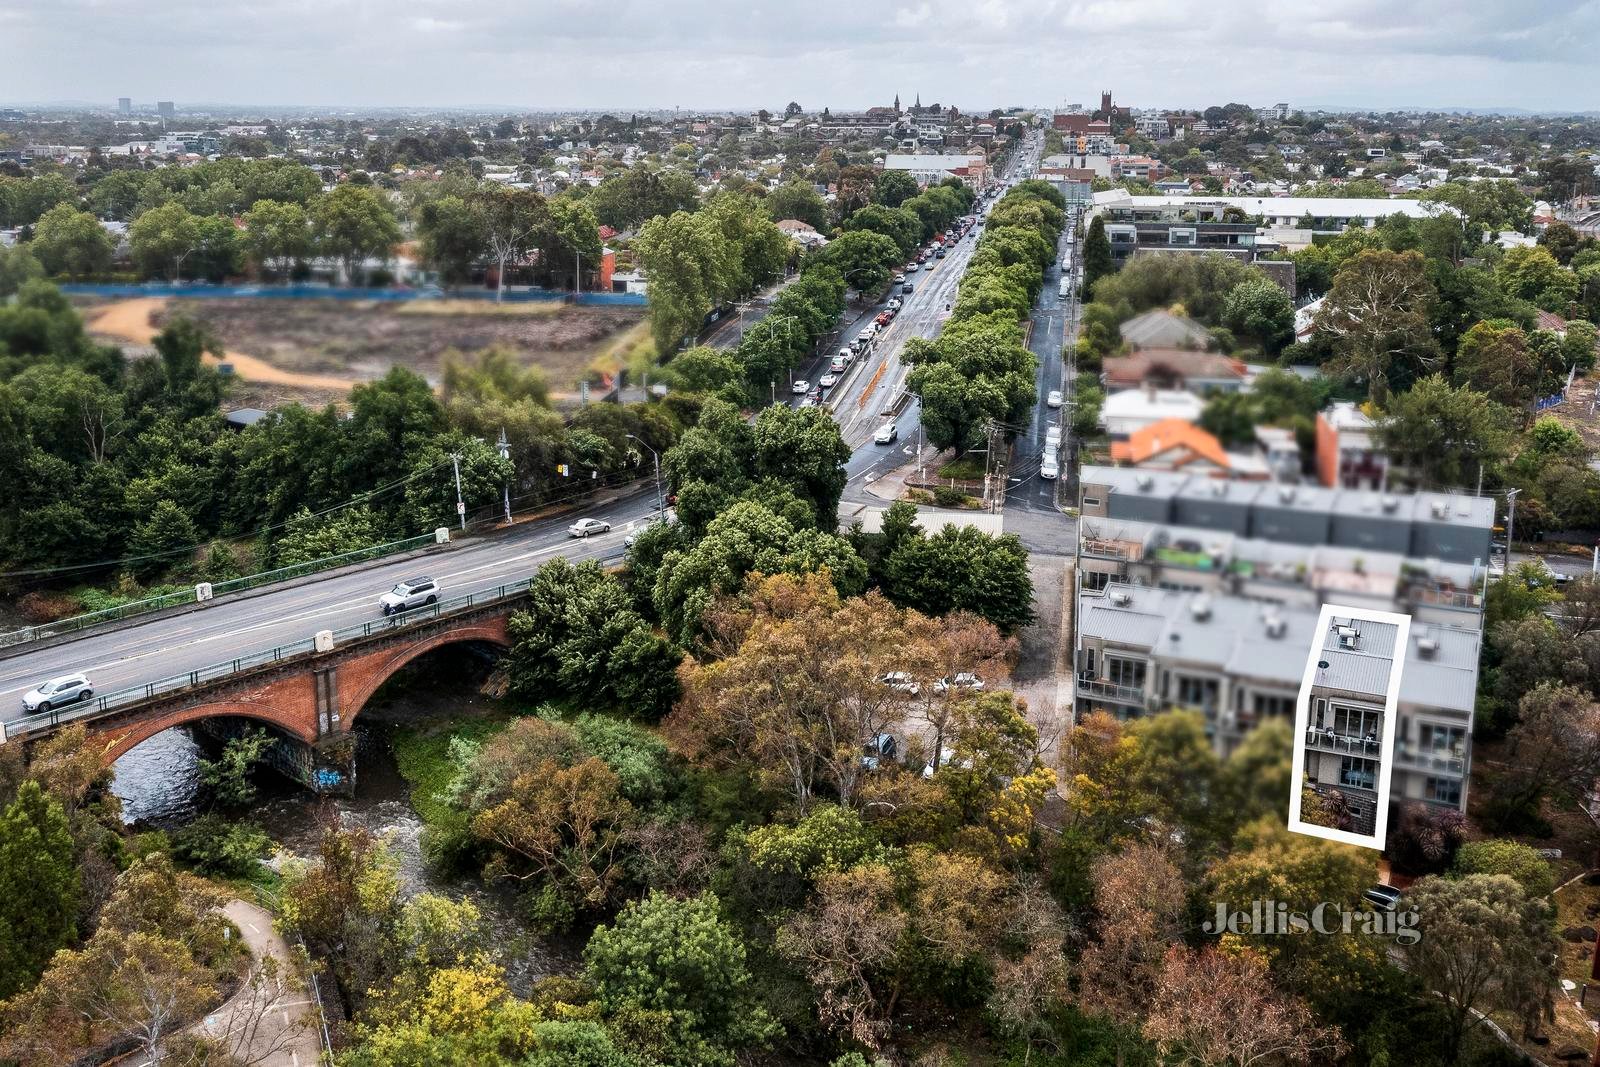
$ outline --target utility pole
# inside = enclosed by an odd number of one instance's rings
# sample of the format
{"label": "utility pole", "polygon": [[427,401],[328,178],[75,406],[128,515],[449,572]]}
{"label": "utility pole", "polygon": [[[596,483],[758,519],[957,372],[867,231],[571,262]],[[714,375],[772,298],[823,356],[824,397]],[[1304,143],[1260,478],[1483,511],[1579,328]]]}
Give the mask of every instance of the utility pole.
{"label": "utility pole", "polygon": [[660,460],[659,452],[633,434],[626,434],[625,437],[651,452],[654,460],[654,475],[658,504],[658,514],[664,521],[665,515],[664,497],[661,479]]}
{"label": "utility pole", "polygon": [[[510,461],[509,443],[503,426],[500,431],[497,443],[497,449],[501,458]],[[503,503],[505,523],[509,526],[512,522],[512,516],[510,504],[509,489],[510,479],[503,484]]]}
{"label": "utility pole", "polygon": [[1507,537],[1506,546],[1506,573],[1510,573],[1512,561],[1512,554],[1514,550],[1514,518],[1515,498],[1521,490],[1517,488],[1513,488],[1506,491],[1508,510]]}
{"label": "utility pole", "polygon": [[466,528],[465,517],[465,507],[462,495],[461,482],[459,467],[459,453],[452,453],[451,457],[454,470],[455,485],[457,494],[457,509],[460,525],[460,529],[464,532]]}

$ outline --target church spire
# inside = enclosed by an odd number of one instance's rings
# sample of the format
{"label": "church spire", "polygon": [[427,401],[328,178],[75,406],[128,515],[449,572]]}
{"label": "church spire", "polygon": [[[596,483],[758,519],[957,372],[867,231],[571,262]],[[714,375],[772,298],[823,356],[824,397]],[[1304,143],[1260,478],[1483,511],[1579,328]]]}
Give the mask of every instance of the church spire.
{"label": "church spire", "polygon": [[917,92],[916,99],[913,110],[916,112],[920,112],[921,108],[920,99],[920,92]]}
{"label": "church spire", "polygon": [[900,99],[897,92],[894,99],[894,108],[897,114],[899,114],[901,110]]}

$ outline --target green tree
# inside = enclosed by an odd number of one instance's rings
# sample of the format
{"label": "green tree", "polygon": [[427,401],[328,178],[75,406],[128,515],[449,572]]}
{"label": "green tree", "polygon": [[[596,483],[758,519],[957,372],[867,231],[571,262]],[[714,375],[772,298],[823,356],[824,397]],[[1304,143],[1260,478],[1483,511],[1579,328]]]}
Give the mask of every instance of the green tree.
{"label": "green tree", "polygon": [[1505,875],[1514,879],[1532,899],[1544,897],[1555,888],[1555,880],[1550,863],[1533,847],[1516,841],[1501,839],[1466,842],[1457,852],[1452,871],[1458,876],[1479,875]]}
{"label": "green tree", "polygon": [[185,551],[196,544],[200,536],[195,524],[179,505],[170,500],[161,500],[147,518],[135,525],[129,543],[129,549],[135,559],[133,569],[138,573],[147,575],[157,573],[179,562]]}
{"label": "green tree", "polygon": [[1508,248],[1495,267],[1495,277],[1502,289],[1510,296],[1530,301],[1547,310],[1564,311],[1570,301],[1576,298],[1578,291],[1577,277],[1561,265],[1547,248],[1537,246]]}
{"label": "green tree", "polygon": [[390,204],[381,192],[369,186],[346,183],[312,203],[311,214],[313,228],[317,235],[317,246],[326,254],[340,261],[345,279],[351,284],[356,284],[362,264],[369,259],[388,260],[401,237],[401,231]]}
{"label": "green tree", "polygon": [[261,268],[272,268],[275,264],[278,273],[287,279],[295,264],[309,257],[313,246],[310,222],[304,207],[296,203],[282,203],[271,200],[262,200],[255,203],[243,216],[245,230],[243,246],[246,255]]}
{"label": "green tree", "polygon": [[934,616],[959,610],[970,611],[992,622],[1004,632],[1012,632],[1032,619],[1032,588],[1025,549],[1015,535],[990,535],[968,526],[950,524],[931,536],[904,537],[888,557],[885,576],[888,595],[897,603]]}
{"label": "green tree", "polygon": [[827,209],[825,201],[811,184],[797,181],[788,183],[770,191],[764,201],[769,218],[775,222],[792,219],[804,222],[821,232],[827,229]]}
{"label": "green tree", "polygon": [[668,216],[659,216],[644,224],[635,241],[635,252],[649,279],[651,327],[658,353],[664,358],[677,350],[681,341],[696,334],[712,308],[731,296],[732,252],[724,235],[712,220],[680,211]]}
{"label": "green tree", "polygon": [[218,760],[198,759],[197,766],[201,780],[218,803],[228,808],[244,808],[254,804],[258,791],[252,779],[253,772],[277,741],[264,729],[246,728],[243,733],[226,741]]}
{"label": "green tree", "polygon": [[1113,272],[1114,266],[1109,240],[1106,235],[1104,222],[1101,216],[1097,215],[1090,222],[1083,242],[1082,261],[1083,292],[1087,294],[1093,293],[1096,282]]}
{"label": "green tree", "polygon": [[919,192],[917,181],[910,173],[903,171],[886,171],[877,176],[873,190],[873,202],[889,208],[899,208]]}
{"label": "green tree", "polygon": [[861,230],[846,233],[829,243],[820,255],[819,260],[834,267],[850,287],[863,293],[878,289],[889,281],[896,265],[902,260],[902,252],[893,239],[872,231]]}
{"label": "green tree", "polygon": [[1275,354],[1294,338],[1294,308],[1287,293],[1275,283],[1263,279],[1244,281],[1229,291],[1222,316],[1224,324],[1236,334],[1256,339],[1269,356]]}
{"label": "green tree", "polygon": [[174,282],[182,281],[183,262],[198,249],[200,237],[198,220],[178,202],[172,202],[143,213],[136,218],[128,230],[129,241],[135,260],[148,275],[164,274]]}
{"label": "green tree", "polygon": [[272,562],[275,567],[287,567],[311,562],[373,546],[381,542],[374,516],[366,506],[344,508],[326,515],[314,515],[303,505],[290,520],[282,534],[272,545]]}
{"label": "green tree", "polygon": [[1423,257],[1418,253],[1369,250],[1359,253],[1340,269],[1316,319],[1317,328],[1333,336],[1339,353],[1332,367],[1367,385],[1370,400],[1381,404],[1388,397],[1390,380],[1407,358],[1425,365],[1432,359],[1436,349],[1428,335],[1429,311],[1434,292],[1425,275]]}
{"label": "green tree", "polygon": [[682,901],[653,892],[647,899],[627,904],[612,925],[597,927],[585,950],[585,973],[607,1018],[621,1019],[646,1013],[659,1019],[666,1061],[731,1067],[739,1050],[767,1042],[779,1029],[757,1001],[743,946],[736,932],[719,919],[717,897],[708,894]]}
{"label": "green tree", "polygon": [[864,231],[881,234],[895,241],[903,257],[913,255],[922,240],[922,222],[914,212],[901,208],[892,208],[881,205],[871,205],[860,209],[847,217],[840,226],[846,232]]}
{"label": "green tree", "polygon": [[0,817],[0,1000],[33,986],[57,950],[69,946],[75,938],[81,888],[72,835],[59,802],[45,794],[38,783],[30,780],[23,783],[12,802]]}
{"label": "green tree", "polygon": [[1543,369],[1536,353],[1530,349],[1527,335],[1514,324],[1501,320],[1475,324],[1461,338],[1454,362],[1457,383],[1496,398],[1499,402],[1515,409],[1528,409],[1539,391]]}
{"label": "green tree", "polygon": [[486,250],[487,238],[485,220],[475,204],[459,196],[446,196],[423,204],[417,215],[417,230],[421,238],[423,255],[439,272],[443,283],[451,287],[458,286],[467,280],[473,266]]}
{"label": "green tree", "polygon": [[1448,1021],[1446,1062],[1455,1063],[1468,1032],[1484,1018],[1483,1012],[1500,1008],[1535,1026],[1549,1008],[1556,977],[1551,962],[1558,957],[1547,903],[1529,897],[1513,879],[1504,875],[1471,874],[1459,879],[1425,878],[1408,892],[1407,901],[1419,914],[1420,940],[1402,947],[1408,970],[1444,999]]}
{"label": "green tree", "polygon": [[16,293],[27,283],[44,277],[45,271],[28,244],[19,244],[12,247],[0,247],[0,300],[4,300]]}
{"label": "green tree", "polygon": [[49,209],[35,224],[30,251],[51,274],[65,274],[74,279],[108,270],[116,247],[113,240],[93,215],[64,203]]}
{"label": "green tree", "polygon": [[1417,382],[1410,390],[1392,397],[1378,425],[1378,437],[1391,456],[1408,470],[1414,471],[1424,484],[1435,487],[1453,487],[1468,484],[1482,467],[1492,470],[1509,454],[1513,439],[1515,416],[1488,394],[1466,386],[1451,386],[1441,375],[1432,375]]}

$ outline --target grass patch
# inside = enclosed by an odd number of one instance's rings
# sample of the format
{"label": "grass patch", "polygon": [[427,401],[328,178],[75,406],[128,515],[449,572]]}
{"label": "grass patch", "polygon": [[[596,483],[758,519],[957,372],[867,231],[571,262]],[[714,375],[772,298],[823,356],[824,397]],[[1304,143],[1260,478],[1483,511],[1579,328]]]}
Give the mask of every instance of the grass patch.
{"label": "grass patch", "polygon": [[982,480],[985,473],[985,465],[983,459],[976,457],[964,457],[951,461],[940,468],[939,473],[940,477],[962,480]]}
{"label": "grass patch", "polygon": [[656,351],[647,318],[636,324],[621,334],[606,348],[595,357],[591,364],[591,369],[602,374],[614,374],[621,369],[629,369],[632,381],[637,382],[656,365]]}

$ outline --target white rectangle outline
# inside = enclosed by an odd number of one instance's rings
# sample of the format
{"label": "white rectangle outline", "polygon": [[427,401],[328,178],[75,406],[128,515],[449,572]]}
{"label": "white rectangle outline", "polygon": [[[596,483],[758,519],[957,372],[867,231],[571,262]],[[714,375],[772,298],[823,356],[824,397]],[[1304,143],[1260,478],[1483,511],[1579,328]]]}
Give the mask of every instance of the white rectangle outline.
{"label": "white rectangle outline", "polygon": [[[1393,739],[1398,713],[1398,695],[1409,639],[1411,615],[1372,609],[1323,604],[1313,644],[1309,651],[1296,709],[1296,723],[1288,827],[1291,831],[1332,841],[1380,850],[1385,847],[1394,749]],[[1378,795],[1374,834],[1369,836],[1306,822],[1300,817],[1311,692],[1326,633],[1335,617],[1397,625],[1398,629],[1385,703],[1384,722],[1380,745]]]}

